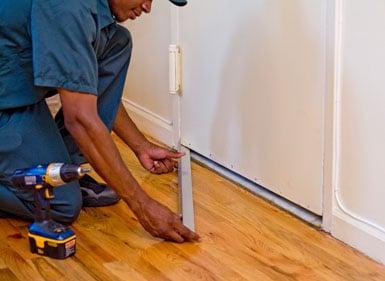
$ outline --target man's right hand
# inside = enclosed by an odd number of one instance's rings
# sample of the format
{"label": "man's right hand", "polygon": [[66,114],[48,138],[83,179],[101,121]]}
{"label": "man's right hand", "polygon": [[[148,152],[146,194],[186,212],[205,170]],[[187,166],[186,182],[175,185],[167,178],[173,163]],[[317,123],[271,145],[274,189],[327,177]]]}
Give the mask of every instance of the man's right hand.
{"label": "man's right hand", "polygon": [[148,197],[138,205],[138,207],[133,209],[133,210],[139,221],[146,231],[148,231],[152,236],[179,243],[200,241],[199,235],[192,231],[182,224],[181,218],[170,210],[170,209],[149,197]]}

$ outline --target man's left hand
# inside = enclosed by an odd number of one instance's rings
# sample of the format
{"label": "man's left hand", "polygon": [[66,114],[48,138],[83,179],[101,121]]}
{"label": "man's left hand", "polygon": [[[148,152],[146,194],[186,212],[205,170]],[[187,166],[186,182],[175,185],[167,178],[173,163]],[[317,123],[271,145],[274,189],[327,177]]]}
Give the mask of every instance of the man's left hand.
{"label": "man's left hand", "polygon": [[137,155],[138,159],[144,168],[152,173],[157,174],[162,174],[169,173],[174,171],[174,169],[178,167],[178,163],[177,159],[178,159],[185,155],[184,153],[172,151],[172,150],[165,148],[159,146],[150,142],[146,142],[140,149]]}

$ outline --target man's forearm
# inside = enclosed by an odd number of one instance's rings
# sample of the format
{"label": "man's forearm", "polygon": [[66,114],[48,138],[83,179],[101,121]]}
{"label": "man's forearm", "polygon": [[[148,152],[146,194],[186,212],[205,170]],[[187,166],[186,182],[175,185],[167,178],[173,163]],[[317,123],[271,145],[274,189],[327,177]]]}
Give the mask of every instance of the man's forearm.
{"label": "man's forearm", "polygon": [[122,103],[121,102],[119,108],[113,128],[113,130],[132,150],[137,154],[141,148],[147,141],[145,137],[139,130],[127,113]]}
{"label": "man's forearm", "polygon": [[67,118],[65,108],[71,106],[70,100],[74,94],[65,91],[62,95],[66,95],[67,99],[62,100],[65,117],[67,119],[66,126],[69,131],[85,156],[95,170],[127,203],[132,208],[136,208],[139,200],[146,199],[147,196],[125,165],[113,140],[107,129],[97,114],[95,109],[95,115],[93,111],[77,114],[75,118]]}

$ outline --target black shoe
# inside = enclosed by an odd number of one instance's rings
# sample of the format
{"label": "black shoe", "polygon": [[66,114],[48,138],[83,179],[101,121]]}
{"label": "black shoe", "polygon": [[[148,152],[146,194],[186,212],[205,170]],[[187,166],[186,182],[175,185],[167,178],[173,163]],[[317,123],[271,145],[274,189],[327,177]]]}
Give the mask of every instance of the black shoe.
{"label": "black shoe", "polygon": [[83,207],[95,207],[108,206],[117,203],[120,199],[119,195],[109,187],[105,184],[98,183],[98,182],[88,175],[86,175],[78,181],[79,182],[81,189],[83,200]]}
{"label": "black shoe", "polygon": [[6,213],[2,211],[0,211],[0,218],[6,218],[10,216]]}

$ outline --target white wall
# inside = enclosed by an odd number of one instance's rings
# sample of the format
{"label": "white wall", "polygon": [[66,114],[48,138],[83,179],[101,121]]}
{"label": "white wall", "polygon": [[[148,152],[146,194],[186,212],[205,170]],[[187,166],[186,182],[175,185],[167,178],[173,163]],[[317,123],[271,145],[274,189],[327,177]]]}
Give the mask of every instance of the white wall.
{"label": "white wall", "polygon": [[337,74],[336,107],[335,124],[336,128],[336,166],[335,191],[332,233],[339,238],[349,243],[385,264],[385,121],[385,2],[381,0],[372,0],[368,1],[356,0],[338,1],[342,5],[339,16],[343,21],[340,31],[341,44],[339,48],[339,65],[340,69]]}
{"label": "white wall", "polygon": [[130,115],[139,126],[141,130],[148,134],[157,138],[167,144],[172,144],[172,101],[168,93],[169,89],[168,83],[169,79],[168,62],[168,50],[171,39],[171,14],[170,3],[167,1],[156,1],[153,5],[153,12],[149,15],[145,15],[134,21],[129,20],[123,24],[132,32],[134,45],[131,63],[126,83],[124,98],[124,103]]}

